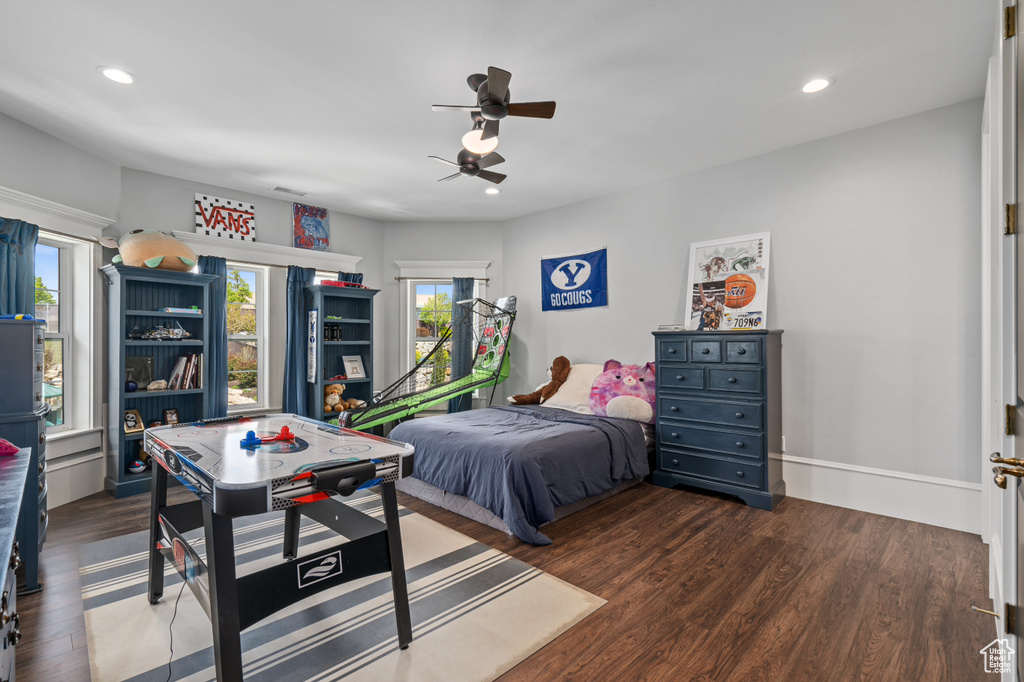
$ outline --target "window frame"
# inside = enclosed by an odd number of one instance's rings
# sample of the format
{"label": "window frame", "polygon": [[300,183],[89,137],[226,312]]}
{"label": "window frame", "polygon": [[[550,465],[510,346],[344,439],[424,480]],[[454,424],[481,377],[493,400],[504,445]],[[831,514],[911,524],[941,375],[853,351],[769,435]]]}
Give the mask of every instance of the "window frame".
{"label": "window frame", "polygon": [[[226,261],[228,277],[232,270],[255,273],[254,289],[256,317],[255,334],[228,334],[227,341],[255,341],[257,349],[257,403],[228,404],[228,413],[267,409],[269,389],[268,374],[268,320],[269,316],[267,283],[269,276],[269,267],[240,261]],[[224,305],[226,310],[228,305],[225,297]]]}
{"label": "window frame", "polygon": [[36,245],[43,245],[57,249],[58,267],[57,299],[59,308],[58,331],[50,332],[48,323],[44,335],[44,340],[60,340],[62,344],[62,383],[61,387],[62,423],[58,425],[46,424],[47,433],[55,434],[74,430],[75,402],[74,398],[76,387],[74,371],[76,349],[74,345],[73,336],[75,314],[74,289],[72,285],[72,271],[74,256],[74,246],[66,240],[58,239],[48,233],[41,232]]}

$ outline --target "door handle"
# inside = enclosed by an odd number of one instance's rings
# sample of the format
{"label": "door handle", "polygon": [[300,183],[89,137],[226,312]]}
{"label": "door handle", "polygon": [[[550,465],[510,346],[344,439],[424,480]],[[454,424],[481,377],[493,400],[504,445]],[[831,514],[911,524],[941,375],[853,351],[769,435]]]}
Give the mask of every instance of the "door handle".
{"label": "door handle", "polygon": [[990,462],[997,464],[1004,464],[1015,467],[1024,467],[1024,459],[1014,458],[1001,458],[998,452],[993,452],[989,458]]}
{"label": "door handle", "polygon": [[1006,489],[1006,485],[1007,481],[1006,476],[1009,475],[1019,478],[1024,478],[1024,470],[1018,469],[1011,469],[1004,467],[993,467],[992,471],[995,474],[994,481],[997,486],[1002,489]]}

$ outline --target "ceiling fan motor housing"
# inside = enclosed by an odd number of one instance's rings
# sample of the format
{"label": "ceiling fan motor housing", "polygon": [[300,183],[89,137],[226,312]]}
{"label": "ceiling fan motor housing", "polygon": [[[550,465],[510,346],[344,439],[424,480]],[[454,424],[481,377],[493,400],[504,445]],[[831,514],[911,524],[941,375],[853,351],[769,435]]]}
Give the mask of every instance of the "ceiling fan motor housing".
{"label": "ceiling fan motor housing", "polygon": [[504,118],[508,115],[508,104],[510,100],[510,91],[506,91],[505,97],[502,102],[491,101],[486,80],[478,86],[477,90],[478,96],[478,103],[481,110],[481,114],[485,119],[492,120],[500,120]]}

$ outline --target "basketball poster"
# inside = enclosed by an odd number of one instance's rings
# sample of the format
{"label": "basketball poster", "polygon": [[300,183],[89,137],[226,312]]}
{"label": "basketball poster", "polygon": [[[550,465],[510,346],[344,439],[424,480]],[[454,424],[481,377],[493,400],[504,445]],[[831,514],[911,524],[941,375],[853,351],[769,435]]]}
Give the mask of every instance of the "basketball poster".
{"label": "basketball poster", "polygon": [[691,244],[689,268],[689,290],[691,294],[691,306],[688,328],[692,330],[736,330],[767,329],[766,318],[770,232],[766,232],[738,237]]}

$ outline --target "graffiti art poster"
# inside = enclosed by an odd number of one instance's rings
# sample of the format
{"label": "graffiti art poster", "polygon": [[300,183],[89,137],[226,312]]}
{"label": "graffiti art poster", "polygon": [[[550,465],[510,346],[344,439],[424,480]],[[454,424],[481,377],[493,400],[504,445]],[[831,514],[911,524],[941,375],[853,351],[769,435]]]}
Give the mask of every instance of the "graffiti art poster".
{"label": "graffiti art poster", "polygon": [[195,227],[198,234],[242,241],[256,241],[256,228],[255,209],[254,204],[195,193]]}
{"label": "graffiti art poster", "polygon": [[327,209],[297,203],[293,203],[293,224],[294,246],[300,248],[324,251],[329,250],[329,239],[330,235],[329,214]]}
{"label": "graffiti art poster", "polygon": [[689,267],[689,289],[691,297],[691,312],[689,320],[689,330],[747,330],[767,328],[766,317],[768,287],[770,231],[750,235],[691,244]]}

